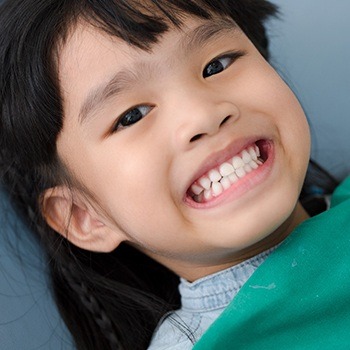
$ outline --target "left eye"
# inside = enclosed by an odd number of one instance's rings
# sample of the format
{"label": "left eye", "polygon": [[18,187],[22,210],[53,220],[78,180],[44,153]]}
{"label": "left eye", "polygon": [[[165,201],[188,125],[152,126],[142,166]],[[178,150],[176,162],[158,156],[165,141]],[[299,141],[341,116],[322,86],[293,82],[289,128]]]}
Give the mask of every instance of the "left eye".
{"label": "left eye", "polygon": [[244,53],[238,52],[226,55],[217,58],[213,60],[204,68],[203,73],[203,77],[206,78],[219,73],[223,71],[229,67],[232,63],[240,57],[244,55],[242,54]]}

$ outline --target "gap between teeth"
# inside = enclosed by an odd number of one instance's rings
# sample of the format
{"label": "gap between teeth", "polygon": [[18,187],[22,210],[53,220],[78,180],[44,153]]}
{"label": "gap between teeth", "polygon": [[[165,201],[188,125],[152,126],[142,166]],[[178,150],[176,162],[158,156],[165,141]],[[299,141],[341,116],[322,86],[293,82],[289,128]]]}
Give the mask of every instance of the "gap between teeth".
{"label": "gap between teeth", "polygon": [[208,173],[200,178],[192,185],[190,189],[193,194],[193,199],[200,202],[204,199],[209,200],[213,197],[217,197],[226,190],[234,183],[244,176],[257,168],[264,163],[260,157],[260,149],[255,145],[242,151],[240,154],[235,156],[231,159],[223,163],[218,167],[209,171]]}

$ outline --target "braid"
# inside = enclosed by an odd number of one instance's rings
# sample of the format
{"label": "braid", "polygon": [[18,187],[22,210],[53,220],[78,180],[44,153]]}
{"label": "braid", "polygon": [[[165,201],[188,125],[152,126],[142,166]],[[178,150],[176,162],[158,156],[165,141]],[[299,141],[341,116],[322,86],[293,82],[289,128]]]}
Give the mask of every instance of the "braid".
{"label": "braid", "polygon": [[52,283],[57,303],[62,316],[71,332],[75,335],[76,347],[81,350],[91,350],[128,349],[139,350],[147,348],[154,330],[159,321],[164,314],[179,307],[180,303],[179,296],[177,291],[178,277],[165,268],[131,247],[125,245],[120,247],[114,252],[107,254],[84,251],[74,246],[64,238],[51,243],[50,255]]}
{"label": "braid", "polygon": [[67,282],[72,289],[80,298],[82,304],[92,315],[94,320],[104,334],[110,345],[111,349],[122,350],[121,342],[118,339],[116,332],[113,328],[111,320],[101,305],[95,297],[85,282],[80,280],[77,280],[72,272],[76,269],[74,268],[71,263],[69,269],[64,266],[61,267],[62,273]]}

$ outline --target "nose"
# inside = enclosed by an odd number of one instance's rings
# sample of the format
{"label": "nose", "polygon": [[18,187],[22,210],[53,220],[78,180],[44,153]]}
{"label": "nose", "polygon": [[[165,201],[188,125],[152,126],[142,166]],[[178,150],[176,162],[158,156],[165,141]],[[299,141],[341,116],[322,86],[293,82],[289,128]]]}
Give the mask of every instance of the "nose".
{"label": "nose", "polygon": [[[208,125],[208,127],[204,129],[208,129],[206,130],[202,130],[204,131],[195,135],[190,138],[189,142],[192,143],[198,140],[204,136],[207,135],[212,135],[217,133],[221,127],[222,126],[228,121],[231,119],[232,121],[232,115],[229,115],[225,117],[222,120],[222,122],[220,118],[218,121],[213,121],[212,125]],[[185,142],[188,137],[185,136],[184,139]],[[215,123],[215,122],[219,125],[214,125]],[[203,126],[205,125],[200,125]]]}
{"label": "nose", "polygon": [[173,134],[177,148],[187,148],[193,146],[207,138],[212,137],[219,133],[223,129],[239,119],[240,111],[235,103],[225,100],[219,93],[215,96],[206,96],[205,94],[201,94],[200,96],[192,94],[182,98],[178,108],[172,113],[174,118],[175,124],[173,131]]}

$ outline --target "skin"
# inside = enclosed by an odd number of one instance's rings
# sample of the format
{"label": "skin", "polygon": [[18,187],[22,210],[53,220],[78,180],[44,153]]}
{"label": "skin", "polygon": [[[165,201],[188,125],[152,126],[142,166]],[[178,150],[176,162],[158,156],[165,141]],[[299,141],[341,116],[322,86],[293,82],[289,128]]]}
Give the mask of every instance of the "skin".
{"label": "skin", "polygon": [[[171,29],[147,52],[128,45],[118,38],[112,38],[84,23],[78,23],[60,51],[59,76],[63,98],[64,124],[57,143],[59,157],[85,191],[75,190],[72,205],[70,193],[64,186],[51,189],[45,194],[44,211],[48,223],[78,246],[95,251],[111,251],[124,241],[129,243],[190,281],[194,280],[234,265],[279,243],[299,224],[308,217],[298,200],[308,163],[310,150],[309,130],[304,113],[295,96],[249,40],[238,28],[223,32],[200,46],[185,50],[184,38],[191,36],[192,30],[205,22],[188,18],[181,29]],[[261,182],[241,183],[241,195],[232,195],[205,208],[196,208],[188,204],[184,198],[189,185],[205,160],[233,142],[258,136],[273,142],[274,158],[270,170]],[[118,97],[113,95],[92,111],[84,121],[80,122],[80,109],[89,94],[116,73],[125,69],[133,71],[139,67],[141,71]],[[203,69],[217,56],[238,50],[244,52],[243,56],[230,64],[220,73],[204,78]],[[132,107],[139,105],[151,106],[144,118],[131,126],[113,129],[119,116]],[[72,218],[68,225],[67,216],[72,207]]]}

